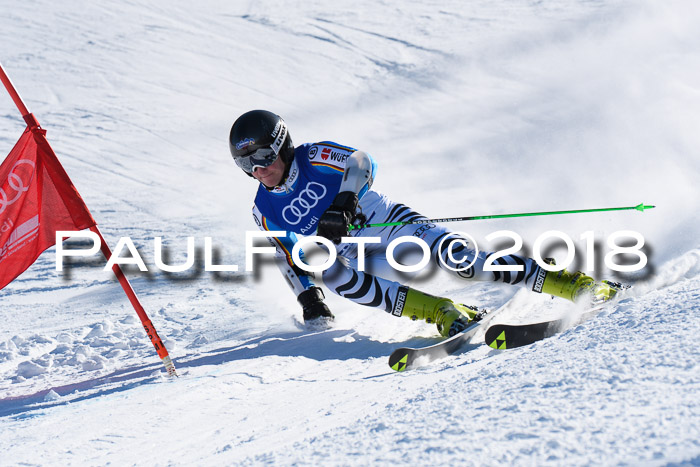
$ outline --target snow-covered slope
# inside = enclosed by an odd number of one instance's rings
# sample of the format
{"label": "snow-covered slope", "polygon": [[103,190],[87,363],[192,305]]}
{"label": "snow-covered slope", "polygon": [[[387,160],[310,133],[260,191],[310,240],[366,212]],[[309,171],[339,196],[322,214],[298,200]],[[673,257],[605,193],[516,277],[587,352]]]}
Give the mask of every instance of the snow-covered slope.
{"label": "snow-covered slope", "polygon": [[[3,63],[112,245],[123,235],[135,241],[151,272],[130,271],[129,278],[174,359],[182,377],[168,380],[130,305],[99,257],[74,264],[65,275],[55,271],[53,248],[0,294],[0,465],[37,464],[387,464],[700,464],[699,354],[693,338],[700,333],[700,257],[698,203],[700,98],[699,7],[695,2],[500,1],[458,2],[220,2],[34,2],[30,4],[0,0]],[[498,352],[480,344],[424,369],[395,375],[385,359],[398,344],[421,345],[437,341],[435,329],[328,297],[338,320],[332,329],[315,332],[299,329],[300,309],[273,265],[262,265],[258,274],[244,273],[244,231],[256,229],[249,213],[255,186],[231,161],[226,141],[232,120],[252,107],[270,109],[285,117],[295,142],[333,140],[369,151],[381,164],[374,187],[432,217],[655,203],[656,210],[454,224],[488,248],[485,235],[504,228],[518,232],[529,247],[544,230],[562,230],[577,240],[584,231],[594,230],[598,244],[597,275],[635,283],[628,295],[594,319],[527,348]],[[461,282],[435,274],[421,288],[493,309],[512,299],[516,305],[499,321],[533,321],[565,310],[567,305],[501,285]],[[240,265],[241,272],[215,275],[198,268],[187,274],[166,274],[153,267],[153,237],[163,236],[173,263],[184,260],[186,236],[196,237],[200,266],[204,237],[213,237],[222,262]],[[619,229],[643,233],[650,262],[641,275],[615,275],[604,268],[605,238]],[[9,97],[0,97],[0,157],[8,153],[24,127]]]}

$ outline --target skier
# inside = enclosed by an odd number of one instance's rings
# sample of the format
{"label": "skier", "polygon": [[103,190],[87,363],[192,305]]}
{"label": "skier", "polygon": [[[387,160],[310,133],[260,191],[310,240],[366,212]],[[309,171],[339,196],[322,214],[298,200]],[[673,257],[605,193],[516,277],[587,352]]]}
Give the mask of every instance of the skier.
{"label": "skier", "polygon": [[[391,314],[435,323],[442,336],[450,336],[462,330],[477,315],[477,310],[443,297],[433,296],[402,284],[403,277],[386,261],[386,247],[391,241],[401,236],[415,236],[425,241],[430,249],[430,259],[440,267],[465,279],[500,281],[575,301],[585,295],[601,301],[611,298],[617,291],[616,284],[605,281],[598,283],[582,272],[546,271],[532,259],[511,255],[502,256],[497,263],[523,266],[520,272],[495,272],[482,270],[488,253],[482,251],[475,255],[467,240],[453,234],[449,229],[434,223],[387,227],[348,229],[349,224],[382,223],[427,219],[420,214],[371,188],[378,166],[368,153],[328,141],[294,146],[286,124],[278,115],[264,110],[253,110],[242,115],[233,123],[229,139],[230,149],[236,164],[249,176],[260,182],[253,208],[254,222],[265,231],[286,231],[286,237],[272,237],[271,242],[276,248],[279,266],[302,308],[304,320],[333,320],[333,315],[325,303],[322,289],[314,284],[313,277],[293,262],[292,250],[300,235],[319,235],[335,243],[338,259],[321,274],[325,286],[340,296],[359,304],[379,308]],[[381,237],[381,243],[364,244],[364,271],[359,265],[358,244],[339,241],[347,237]],[[394,252],[394,258],[411,253],[412,243],[400,243]],[[441,241],[448,237],[462,240],[458,242]]]}

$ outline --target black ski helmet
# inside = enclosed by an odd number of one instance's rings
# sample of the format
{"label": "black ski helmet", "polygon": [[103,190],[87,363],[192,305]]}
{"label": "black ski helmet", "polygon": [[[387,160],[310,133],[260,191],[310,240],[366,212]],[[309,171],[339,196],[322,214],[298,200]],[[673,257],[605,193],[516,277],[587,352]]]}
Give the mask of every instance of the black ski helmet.
{"label": "black ski helmet", "polygon": [[231,129],[229,139],[229,147],[234,160],[248,156],[261,148],[271,148],[288,166],[294,157],[294,148],[290,134],[283,119],[274,113],[264,110],[254,110],[242,114],[234,123]]}

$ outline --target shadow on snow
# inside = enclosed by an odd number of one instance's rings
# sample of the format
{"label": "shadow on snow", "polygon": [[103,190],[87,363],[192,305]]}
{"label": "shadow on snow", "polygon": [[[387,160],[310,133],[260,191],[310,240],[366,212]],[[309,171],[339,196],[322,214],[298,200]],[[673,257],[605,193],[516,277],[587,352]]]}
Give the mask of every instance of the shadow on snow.
{"label": "shadow on snow", "polygon": [[[181,372],[189,368],[219,365],[235,361],[248,360],[268,356],[293,357],[304,357],[319,361],[361,359],[387,357],[397,346],[417,346],[430,345],[440,340],[436,338],[413,338],[403,343],[392,343],[375,341],[352,330],[336,330],[332,329],[313,333],[300,331],[257,337],[237,345],[206,352],[190,357],[186,356],[174,358],[176,368]],[[0,417],[12,416],[18,419],[30,418],[40,415],[39,411],[106,395],[119,393],[144,385],[160,381],[166,372],[161,364],[157,362],[118,370],[110,374],[87,380],[42,390],[32,394],[13,396],[0,399]],[[56,394],[55,398],[49,396],[52,392]]]}

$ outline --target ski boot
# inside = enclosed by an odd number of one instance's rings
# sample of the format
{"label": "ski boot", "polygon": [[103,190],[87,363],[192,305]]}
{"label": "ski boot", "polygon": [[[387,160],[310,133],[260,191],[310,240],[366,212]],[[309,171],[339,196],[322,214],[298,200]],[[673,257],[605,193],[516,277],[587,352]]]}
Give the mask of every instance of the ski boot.
{"label": "ski boot", "polygon": [[591,304],[595,305],[612,299],[619,291],[630,286],[625,286],[620,283],[603,280],[597,284],[592,277],[588,276],[581,272],[572,273],[565,270],[557,271],[547,271],[541,269],[536,280],[534,290],[570,300],[575,303],[586,296],[590,297]]}
{"label": "ski boot", "polygon": [[445,337],[450,337],[465,329],[469,322],[480,319],[481,315],[478,308],[456,303],[449,299],[430,295],[411,288],[406,288],[399,291],[399,300],[403,292],[405,295],[401,316],[406,316],[414,320],[420,319],[424,320],[428,323],[435,323],[440,334]]}
{"label": "ski boot", "polygon": [[321,288],[317,287],[312,287],[299,294],[297,300],[302,307],[303,313],[303,319],[306,324],[315,324],[322,325],[334,320],[334,316],[327,306],[323,301],[325,297]]}

